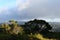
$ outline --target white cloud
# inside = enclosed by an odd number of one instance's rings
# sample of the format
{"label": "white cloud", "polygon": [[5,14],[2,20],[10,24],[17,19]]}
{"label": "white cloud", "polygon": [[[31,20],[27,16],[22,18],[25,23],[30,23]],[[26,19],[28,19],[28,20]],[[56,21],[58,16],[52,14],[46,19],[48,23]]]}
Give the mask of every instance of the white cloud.
{"label": "white cloud", "polygon": [[29,7],[31,0],[17,0],[16,4],[18,9],[18,11],[24,10],[25,9]]}
{"label": "white cloud", "polygon": [[11,9],[7,6],[3,6],[5,7],[0,8],[0,15],[10,15],[11,13],[11,11],[8,11]]}
{"label": "white cloud", "polygon": [[8,9],[7,7],[2,7],[4,8],[0,8],[0,14]]}
{"label": "white cloud", "polygon": [[47,2],[49,0],[17,0],[16,4],[18,9],[18,11],[20,11],[26,9],[33,4],[36,4],[37,2],[37,4],[40,3],[40,4],[43,3]]}
{"label": "white cloud", "polygon": [[[6,12],[4,14],[9,14],[10,16],[7,18],[8,19],[9,17],[13,18],[13,19],[16,18],[17,20],[19,19],[24,19],[25,20],[25,19],[41,18],[47,20],[47,21],[56,21],[59,20],[59,19],[56,20],[55,18],[59,18],[60,17],[60,14],[59,15],[60,11],[59,10],[60,10],[60,1],[59,2],[57,0],[54,1],[54,0],[18,0],[16,1],[16,8],[13,9],[13,8],[11,10],[9,10],[9,6],[4,6],[4,7],[0,8],[0,14],[1,12]],[[11,4],[12,4],[12,3]],[[10,14],[9,13],[10,13]],[[17,18],[18,18],[18,19]],[[54,18],[54,19],[53,19]],[[51,20],[52,19],[52,20]]]}

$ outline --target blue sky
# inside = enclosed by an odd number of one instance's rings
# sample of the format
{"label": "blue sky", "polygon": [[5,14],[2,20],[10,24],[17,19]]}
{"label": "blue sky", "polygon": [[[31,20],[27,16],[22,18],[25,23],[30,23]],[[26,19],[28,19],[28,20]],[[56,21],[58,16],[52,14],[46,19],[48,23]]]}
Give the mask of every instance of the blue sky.
{"label": "blue sky", "polygon": [[48,21],[56,21],[54,22],[58,21],[59,23],[60,17],[60,0],[0,0],[0,21],[3,22],[7,21],[11,19],[18,20],[25,20],[36,19],[34,18],[39,19],[44,19]]}
{"label": "blue sky", "polygon": [[0,0],[0,8],[7,6],[10,8],[14,6],[16,6],[16,0]]}
{"label": "blue sky", "polygon": [[8,16],[7,18],[7,13],[8,15],[11,14],[9,10],[12,9],[10,10],[14,10],[12,8],[16,7],[16,0],[0,0],[0,21],[3,22],[8,20],[9,18]]}

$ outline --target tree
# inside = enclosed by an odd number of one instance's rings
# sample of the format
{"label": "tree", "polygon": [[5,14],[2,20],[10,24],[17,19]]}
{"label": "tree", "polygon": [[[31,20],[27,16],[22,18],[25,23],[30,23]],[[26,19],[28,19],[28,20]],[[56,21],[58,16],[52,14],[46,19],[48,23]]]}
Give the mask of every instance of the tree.
{"label": "tree", "polygon": [[6,33],[9,33],[9,30],[12,28],[8,25],[10,24],[5,24],[7,23],[3,24],[2,25],[3,30],[4,29]]}
{"label": "tree", "polygon": [[8,21],[10,22],[12,26],[17,26],[18,25],[17,21],[12,20]]}
{"label": "tree", "polygon": [[44,20],[40,20],[34,19],[34,20],[26,22],[25,25],[25,29],[26,33],[32,33],[43,32],[41,31],[46,32],[47,32],[53,28],[49,25],[49,23]]}
{"label": "tree", "polygon": [[10,22],[11,30],[11,34],[16,34],[21,33],[22,35],[23,29],[20,25],[18,25],[17,21],[12,20],[8,21]]}

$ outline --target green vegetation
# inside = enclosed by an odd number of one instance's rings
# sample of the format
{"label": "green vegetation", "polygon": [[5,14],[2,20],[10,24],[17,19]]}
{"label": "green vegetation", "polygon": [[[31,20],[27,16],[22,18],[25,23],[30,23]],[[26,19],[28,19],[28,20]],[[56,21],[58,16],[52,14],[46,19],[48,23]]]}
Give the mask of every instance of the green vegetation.
{"label": "green vegetation", "polygon": [[28,33],[40,33],[43,32],[41,33],[45,32],[43,33],[48,32],[53,28],[48,24],[50,23],[48,23],[44,20],[39,20],[35,19],[35,20],[30,21],[26,23],[25,24],[24,28],[25,26],[25,32]]}
{"label": "green vegetation", "polygon": [[17,21],[11,20],[10,20],[8,24],[6,23],[0,25],[0,40],[60,40],[60,33],[54,32],[51,31],[52,27],[48,24],[50,23],[48,23],[44,20],[40,20],[34,19],[36,20],[32,20],[25,23],[24,25],[20,26]]}

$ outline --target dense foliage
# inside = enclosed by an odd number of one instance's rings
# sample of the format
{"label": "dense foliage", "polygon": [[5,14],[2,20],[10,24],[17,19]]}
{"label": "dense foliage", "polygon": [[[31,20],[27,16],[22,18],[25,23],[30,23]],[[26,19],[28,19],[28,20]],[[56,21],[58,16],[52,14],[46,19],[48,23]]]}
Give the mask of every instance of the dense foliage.
{"label": "dense foliage", "polygon": [[43,32],[47,32],[51,30],[52,28],[49,24],[49,23],[44,20],[40,20],[34,19],[34,20],[26,22],[24,28],[25,26],[25,31],[28,33],[38,33],[36,32],[40,33]]}
{"label": "dense foliage", "polygon": [[[52,27],[49,25],[49,23],[44,20],[39,20],[35,19],[30,21],[29,21],[25,23],[25,24],[20,26],[17,21],[11,20],[7,23],[4,23],[0,25],[0,40],[54,40],[58,39],[59,40],[60,39],[59,36],[60,38],[60,33],[53,32],[55,33],[51,32]],[[54,35],[53,36],[53,34],[54,34]]]}

